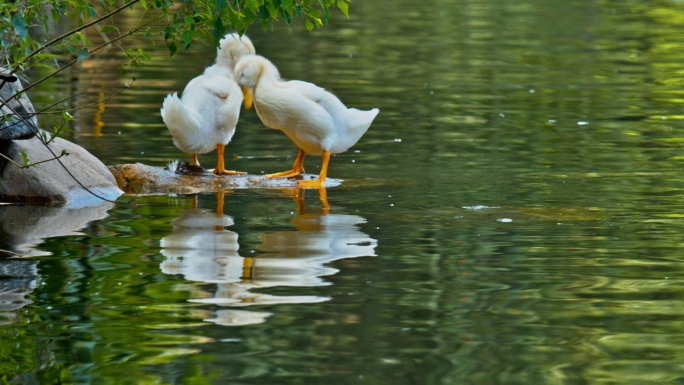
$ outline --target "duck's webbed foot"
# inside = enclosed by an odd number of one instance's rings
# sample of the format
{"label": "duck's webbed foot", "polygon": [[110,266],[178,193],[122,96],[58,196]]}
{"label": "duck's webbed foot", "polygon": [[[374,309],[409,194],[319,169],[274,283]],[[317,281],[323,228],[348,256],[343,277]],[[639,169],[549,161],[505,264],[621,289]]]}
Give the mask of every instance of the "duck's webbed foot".
{"label": "duck's webbed foot", "polygon": [[300,149],[297,157],[294,162],[292,169],[287,171],[265,175],[266,179],[281,178],[289,178],[297,176],[305,172],[303,166],[304,158],[306,154],[303,150]]}

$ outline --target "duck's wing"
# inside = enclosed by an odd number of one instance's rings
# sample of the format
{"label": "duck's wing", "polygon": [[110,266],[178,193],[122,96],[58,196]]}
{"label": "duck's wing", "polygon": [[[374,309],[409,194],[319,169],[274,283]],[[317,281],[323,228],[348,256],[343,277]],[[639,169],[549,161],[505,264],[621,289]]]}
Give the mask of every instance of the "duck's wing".
{"label": "duck's wing", "polygon": [[186,92],[195,92],[200,89],[211,94],[216,97],[224,99],[228,97],[235,85],[235,81],[222,76],[206,76],[202,75],[190,81],[184,91],[184,96]]}
{"label": "duck's wing", "polygon": [[343,103],[333,94],[320,87],[308,82],[293,80],[286,83],[289,87],[298,92],[303,96],[319,105],[332,115],[332,113],[346,109]]}
{"label": "duck's wing", "polygon": [[312,152],[309,146],[302,147],[303,143],[298,142],[298,140],[312,143],[317,142],[322,143],[324,148],[328,148],[331,136],[334,132],[334,122],[326,103],[327,91],[310,83],[299,81],[279,82],[275,87],[256,97],[256,103],[257,111],[265,124],[270,127],[282,130],[288,134],[301,148],[308,152]]}
{"label": "duck's wing", "polygon": [[293,80],[286,83],[294,90],[310,101],[315,103],[327,113],[333,121],[335,127],[340,127],[344,126],[344,121],[347,108],[335,95],[314,84],[302,81]]}
{"label": "duck's wing", "polygon": [[379,109],[373,109],[368,111],[364,111],[353,108],[348,108],[333,94],[311,83],[300,81],[289,81],[287,84],[298,91],[302,96],[315,103],[331,117],[335,133],[335,142],[330,144],[330,150],[333,154],[343,152],[355,144],[367,130],[378,113]]}

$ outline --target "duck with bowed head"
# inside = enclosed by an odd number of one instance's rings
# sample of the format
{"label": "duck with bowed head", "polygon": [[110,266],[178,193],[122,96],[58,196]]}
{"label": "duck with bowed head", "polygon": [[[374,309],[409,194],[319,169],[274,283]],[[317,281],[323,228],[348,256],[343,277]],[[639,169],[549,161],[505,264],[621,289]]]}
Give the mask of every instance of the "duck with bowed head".
{"label": "duck with bowed head", "polygon": [[368,129],[379,111],[377,108],[367,111],[347,107],[333,94],[311,83],[296,80],[288,81],[282,80],[276,67],[266,58],[256,55],[242,57],[235,67],[234,76],[243,91],[245,108],[249,109],[253,103],[260,119],[267,127],[283,131],[299,148],[299,153],[291,170],[267,175],[268,178],[287,177],[294,177],[304,172],[303,163],[305,154],[322,155],[322,165],[318,180],[298,180],[298,188],[320,188],[324,186],[330,155],[344,152],[354,145]]}
{"label": "duck with bowed head", "polygon": [[224,149],[234,135],[243,98],[241,91],[233,77],[233,70],[237,61],[244,56],[255,54],[255,49],[249,38],[233,33],[227,35],[220,41],[215,64],[205,69],[203,74],[191,80],[186,86],[180,99],[175,92],[164,99],[161,115],[171,134],[175,145],[182,151],[192,155],[193,163],[199,167],[197,154],[204,154],[216,149],[218,158],[216,168],[211,171],[218,175],[227,174],[245,174],[241,172],[224,170]]}

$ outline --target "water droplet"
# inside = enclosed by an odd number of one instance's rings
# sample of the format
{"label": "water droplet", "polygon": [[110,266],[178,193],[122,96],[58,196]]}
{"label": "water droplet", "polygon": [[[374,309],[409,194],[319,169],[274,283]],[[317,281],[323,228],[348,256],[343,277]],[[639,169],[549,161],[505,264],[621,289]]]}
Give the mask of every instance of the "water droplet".
{"label": "water droplet", "polygon": [[577,125],[583,126],[584,125],[588,125],[589,123],[590,122],[583,121],[579,121],[578,120]]}

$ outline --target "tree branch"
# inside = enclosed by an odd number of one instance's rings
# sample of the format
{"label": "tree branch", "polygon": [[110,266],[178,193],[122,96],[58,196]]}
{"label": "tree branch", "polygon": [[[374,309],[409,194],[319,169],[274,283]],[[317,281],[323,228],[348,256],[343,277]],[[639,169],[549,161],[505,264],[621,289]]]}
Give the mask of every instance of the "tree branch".
{"label": "tree branch", "polygon": [[13,164],[17,167],[21,169],[24,169],[35,166],[39,164],[58,159],[69,154],[66,150],[63,150],[58,157],[56,154],[55,157],[47,159],[34,163],[30,163],[30,162],[24,165],[21,165],[17,163],[13,160],[7,156],[1,153],[0,152],[0,156]]}
{"label": "tree branch", "polygon": [[139,2],[141,0],[132,0],[124,5],[112,11],[107,14],[87,23],[80,27],[67,32],[58,37],[53,39],[41,47],[36,50],[20,61],[11,69],[10,74],[14,74],[19,67],[25,63],[30,59],[45,49],[55,44],[61,40],[80,31],[84,29],[100,22],[118,13],[124,9],[133,5],[134,4]]}
{"label": "tree branch", "polygon": [[[79,61],[75,59],[68,63],[51,74],[46,76],[38,81],[33,83],[26,87],[20,92],[16,93],[5,101],[0,101],[0,107],[15,98],[24,93],[28,90],[48,79],[62,71],[72,65]],[[153,19],[147,23],[129,31],[129,32],[101,45],[89,51],[89,55],[103,48],[120,40],[137,32],[141,29],[160,19],[166,15],[161,15],[158,17]]]}

